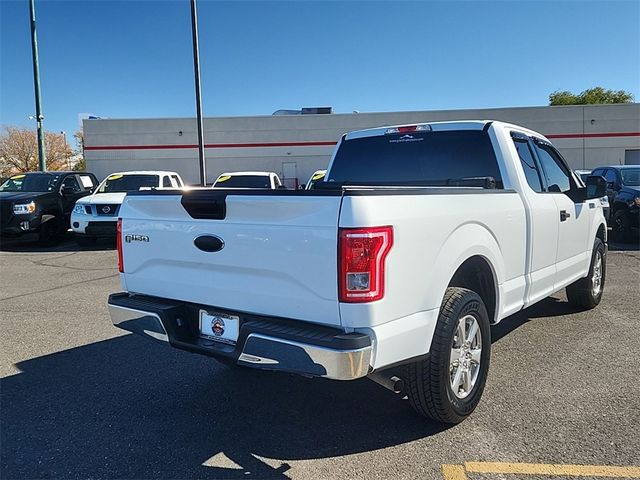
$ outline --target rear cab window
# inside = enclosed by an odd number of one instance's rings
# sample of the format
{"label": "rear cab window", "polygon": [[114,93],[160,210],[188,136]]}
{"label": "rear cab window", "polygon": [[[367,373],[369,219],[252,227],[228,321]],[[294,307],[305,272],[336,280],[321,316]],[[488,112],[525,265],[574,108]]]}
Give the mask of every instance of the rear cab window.
{"label": "rear cab window", "polygon": [[268,175],[223,175],[216,180],[214,187],[219,188],[250,188],[271,189],[271,184],[270,179]]}
{"label": "rear cab window", "polygon": [[492,143],[487,132],[479,130],[455,130],[451,131],[417,131],[409,133],[388,134],[343,140],[337,151],[326,181],[342,184],[362,185],[455,186],[484,186],[488,184],[493,188],[503,189],[502,178]]}
{"label": "rear cab window", "polygon": [[518,136],[513,137],[514,144],[520,160],[521,166],[525,174],[527,182],[533,191],[539,193],[543,192],[543,184],[539,168],[533,154],[529,140],[526,138],[522,138]]}

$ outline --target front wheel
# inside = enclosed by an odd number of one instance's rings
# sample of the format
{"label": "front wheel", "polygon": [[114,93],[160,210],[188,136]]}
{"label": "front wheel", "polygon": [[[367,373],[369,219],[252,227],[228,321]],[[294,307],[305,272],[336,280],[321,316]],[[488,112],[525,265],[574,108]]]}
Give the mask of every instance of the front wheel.
{"label": "front wheel", "polygon": [[626,243],[631,242],[631,229],[630,220],[627,212],[623,209],[618,209],[614,214],[612,222],[612,235],[615,240],[619,242]]}
{"label": "front wheel", "polygon": [[38,231],[38,243],[43,246],[50,246],[54,245],[59,242],[60,237],[57,219],[56,218],[52,218],[40,225]]}
{"label": "front wheel", "polygon": [[412,406],[419,414],[440,422],[453,424],[459,423],[472,413],[480,401],[486,381],[489,366],[491,345],[489,319],[484,303],[478,294],[468,289],[450,286],[445,292],[428,358],[408,365],[405,374],[408,390],[408,397]]}
{"label": "front wheel", "polygon": [[567,298],[570,304],[577,307],[585,309],[592,309],[600,303],[603,293],[606,277],[606,251],[605,246],[600,238],[596,238],[594,244],[589,271],[587,277],[580,279],[566,287]]}
{"label": "front wheel", "polygon": [[76,234],[75,236],[75,240],[77,244],[81,247],[87,247],[95,245],[97,241],[96,237],[84,235]]}

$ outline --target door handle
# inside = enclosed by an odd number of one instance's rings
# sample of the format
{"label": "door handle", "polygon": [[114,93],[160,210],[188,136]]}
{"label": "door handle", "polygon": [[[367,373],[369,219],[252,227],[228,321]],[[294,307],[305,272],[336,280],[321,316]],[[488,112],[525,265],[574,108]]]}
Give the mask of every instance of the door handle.
{"label": "door handle", "polygon": [[560,213],[560,221],[563,222],[567,220],[567,219],[571,217],[571,214],[565,210],[561,210]]}

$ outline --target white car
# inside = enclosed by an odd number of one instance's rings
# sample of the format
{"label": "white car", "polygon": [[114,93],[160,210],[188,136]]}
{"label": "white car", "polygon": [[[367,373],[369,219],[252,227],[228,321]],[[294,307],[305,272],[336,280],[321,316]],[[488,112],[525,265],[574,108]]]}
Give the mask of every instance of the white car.
{"label": "white car", "polygon": [[307,183],[305,187],[306,190],[310,190],[315,188],[316,183],[323,181],[326,175],[327,170],[317,170],[312,174]]}
{"label": "white car", "polygon": [[243,171],[241,172],[230,172],[222,173],[216,180],[211,188],[252,189],[275,189],[284,188],[277,174],[273,172],[255,171]]}
{"label": "white car", "polygon": [[[246,367],[342,380],[366,377],[405,395],[418,413],[444,423],[459,423],[471,413],[480,401],[488,374],[491,352],[491,326],[565,288],[568,302],[583,309],[595,308],[602,299],[606,279],[607,231],[600,201],[606,190],[605,178],[592,176],[580,185],[560,153],[543,135],[520,126],[494,121],[461,121],[383,127],[349,133],[340,140],[329,165],[322,190],[261,192],[206,189],[166,196],[163,192],[140,192],[126,197],[120,216],[119,268],[123,292],[109,296],[109,312],[115,325],[178,348]],[[554,322],[548,322],[549,337],[559,351],[564,345]],[[553,389],[561,379],[540,378],[538,384],[522,388]]]}
{"label": "white car", "polygon": [[129,172],[115,172],[105,178],[91,195],[82,198],[77,201],[72,212],[70,221],[77,243],[82,246],[94,244],[98,237],[105,237],[116,238],[116,222],[120,207],[127,193],[142,190],[180,189],[184,187],[184,182],[178,173],[169,171],[131,171]]}

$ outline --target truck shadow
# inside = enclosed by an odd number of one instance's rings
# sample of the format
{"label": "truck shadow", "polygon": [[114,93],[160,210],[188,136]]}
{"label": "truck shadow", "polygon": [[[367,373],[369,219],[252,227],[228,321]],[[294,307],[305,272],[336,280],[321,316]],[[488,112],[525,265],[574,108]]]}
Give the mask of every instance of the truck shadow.
{"label": "truck shadow", "polygon": [[[400,445],[436,434],[447,428],[417,416],[405,400],[366,379],[350,382],[336,382],[223,366],[211,359],[172,349],[131,334],[17,363],[18,373],[1,379],[0,429],[0,478],[288,478],[289,465],[278,459],[296,460],[335,457]],[[492,342],[496,342],[532,319],[570,314],[577,311],[560,299],[550,298],[507,319],[492,328]]]}
{"label": "truck shadow", "polygon": [[211,359],[171,349],[132,335],[127,335],[21,362],[16,365],[20,372],[1,380],[1,478],[10,478],[287,478],[288,464],[268,459],[306,459],[334,457],[398,445],[438,433],[444,428],[418,417],[404,401],[371,381],[335,382],[223,366]]}

